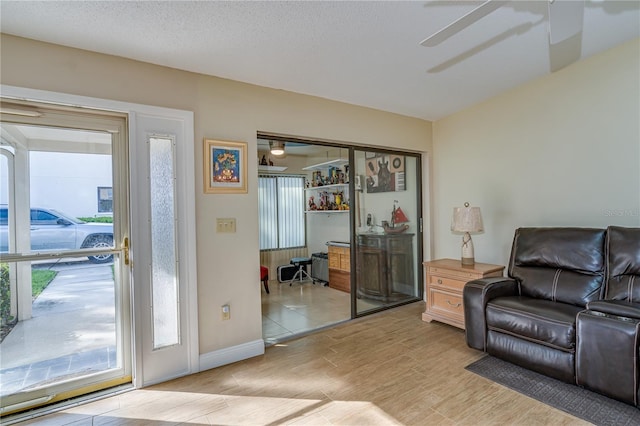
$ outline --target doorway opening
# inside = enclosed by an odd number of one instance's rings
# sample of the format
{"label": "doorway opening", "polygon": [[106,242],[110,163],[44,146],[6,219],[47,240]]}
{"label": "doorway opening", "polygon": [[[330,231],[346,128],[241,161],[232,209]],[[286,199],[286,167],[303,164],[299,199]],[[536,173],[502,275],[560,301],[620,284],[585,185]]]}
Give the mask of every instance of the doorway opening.
{"label": "doorway opening", "polygon": [[[258,134],[260,265],[268,271],[268,284],[262,290],[263,341],[272,344],[363,315],[422,299],[421,273],[422,243],[420,156],[416,154],[372,149],[263,134]],[[274,154],[273,147],[283,150],[284,154]]]}
{"label": "doorway opening", "polygon": [[[115,366],[111,362],[105,371],[85,371],[59,382],[47,381],[1,398],[1,416],[17,413],[12,419],[23,416],[22,412],[33,407],[48,406],[59,400],[74,401],[76,396],[124,383],[141,387],[199,371],[195,245],[195,185],[192,170],[194,161],[193,112],[8,86],[3,86],[0,170],[3,174],[0,197],[7,201],[7,251],[0,253],[0,263],[8,264],[10,309],[5,317],[10,321],[26,319],[32,311],[32,265],[41,262],[76,260],[110,268],[113,298],[106,292],[100,300],[112,304],[100,312],[111,311],[115,327]],[[31,164],[30,151],[44,151],[72,158],[76,153],[111,157],[111,182],[95,181],[90,191],[73,176],[90,167],[80,161],[64,169],[66,179],[56,179],[49,170],[57,161],[45,161],[46,167],[37,167],[50,179],[42,179],[52,190],[43,192],[44,201],[91,198],[97,212],[90,220],[109,219],[114,233],[111,240],[91,238],[78,249],[59,244],[36,249],[31,243],[38,240],[32,234],[45,228],[32,228]],[[32,127],[34,132],[62,132],[65,137],[55,137],[47,144],[42,134],[32,138],[22,135],[10,126]],[[72,213],[52,222],[69,230],[79,213]],[[100,327],[93,327],[86,341],[93,341]],[[60,196],[60,181],[69,184]],[[74,276],[79,281],[85,280],[85,274],[80,272]],[[171,257],[179,267],[170,268]],[[165,224],[158,236],[157,229],[161,222]],[[23,342],[28,346],[34,339],[28,339]],[[134,262],[141,267],[131,268]]]}

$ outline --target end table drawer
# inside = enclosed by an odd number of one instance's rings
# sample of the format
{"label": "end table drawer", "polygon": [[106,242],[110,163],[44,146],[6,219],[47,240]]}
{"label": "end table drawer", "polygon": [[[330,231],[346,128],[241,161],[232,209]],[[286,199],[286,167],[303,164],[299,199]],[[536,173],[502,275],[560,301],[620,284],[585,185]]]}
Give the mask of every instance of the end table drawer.
{"label": "end table drawer", "polygon": [[458,291],[462,291],[467,281],[457,280],[440,276],[430,276],[430,285],[435,286],[441,287]]}
{"label": "end table drawer", "polygon": [[472,271],[462,271],[454,270],[438,267],[429,267],[429,273],[438,275],[445,274],[465,282],[475,279],[479,277],[479,273]]}
{"label": "end table drawer", "polygon": [[456,317],[460,317],[464,315],[464,311],[461,296],[439,291],[438,290],[432,289],[429,295],[431,299],[430,304],[431,308],[435,310],[447,312]]}

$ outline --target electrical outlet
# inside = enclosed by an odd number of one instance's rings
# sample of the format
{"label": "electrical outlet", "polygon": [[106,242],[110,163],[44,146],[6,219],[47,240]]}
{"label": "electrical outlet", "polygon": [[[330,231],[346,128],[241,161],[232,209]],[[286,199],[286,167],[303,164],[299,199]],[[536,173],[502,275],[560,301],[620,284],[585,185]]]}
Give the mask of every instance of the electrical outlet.
{"label": "electrical outlet", "polygon": [[222,320],[230,320],[230,305],[226,304],[221,307],[222,313]]}

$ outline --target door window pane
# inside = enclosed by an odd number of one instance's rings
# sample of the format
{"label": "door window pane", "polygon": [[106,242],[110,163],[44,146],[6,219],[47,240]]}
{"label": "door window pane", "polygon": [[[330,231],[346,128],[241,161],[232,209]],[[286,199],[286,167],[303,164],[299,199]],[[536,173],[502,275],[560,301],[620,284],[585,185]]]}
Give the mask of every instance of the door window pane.
{"label": "door window pane", "polygon": [[361,187],[357,211],[360,217],[357,222],[362,224],[355,237],[357,309],[357,314],[421,298],[420,271],[421,212],[420,205],[419,164],[418,157],[379,152],[354,151],[355,165],[355,174],[360,177]]}
{"label": "door window pane", "polygon": [[150,138],[150,172],[152,265],[153,340],[154,350],[179,343],[179,315],[175,225],[176,218],[175,207],[174,148],[173,140],[165,138]]}
{"label": "door window pane", "polygon": [[[21,136],[9,141],[11,149],[2,148],[0,167],[0,213],[6,220],[0,222],[0,361],[0,404],[3,408],[28,401],[39,401],[66,392],[70,395],[90,385],[92,390],[126,380],[123,346],[123,323],[117,313],[126,311],[120,304],[122,279],[118,254],[113,253],[113,223],[94,224],[90,222],[96,214],[95,189],[97,185],[118,186],[112,175],[113,165],[112,148],[117,140],[117,133],[99,130],[85,130],[44,125],[15,124],[2,121],[2,131]],[[93,250],[89,255],[82,256],[83,249]],[[73,256],[66,255],[64,250],[74,250]],[[77,216],[83,216],[88,222],[77,220]],[[21,260],[13,261],[17,254],[21,255]]]}

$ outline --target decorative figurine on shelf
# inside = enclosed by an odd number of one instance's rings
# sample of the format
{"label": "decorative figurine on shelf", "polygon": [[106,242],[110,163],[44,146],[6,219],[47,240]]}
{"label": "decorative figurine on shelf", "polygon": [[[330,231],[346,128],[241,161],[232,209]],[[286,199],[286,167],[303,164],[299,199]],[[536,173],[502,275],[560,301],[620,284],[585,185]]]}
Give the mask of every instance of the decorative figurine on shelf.
{"label": "decorative figurine on shelf", "polygon": [[313,211],[317,210],[317,207],[315,203],[314,196],[310,196],[308,202],[308,209],[309,211]]}
{"label": "decorative figurine on shelf", "polygon": [[338,191],[338,192],[333,193],[336,206],[337,206],[337,210],[341,210],[342,200],[343,196],[343,192],[342,191]]}
{"label": "decorative figurine on shelf", "polygon": [[261,161],[260,160],[260,165],[266,166],[267,165],[268,165],[266,158],[266,155],[263,155]]}
{"label": "decorative figurine on shelf", "polygon": [[273,166],[274,164],[272,160],[271,159],[270,157],[269,159],[268,163],[269,161],[269,166]]}
{"label": "decorative figurine on shelf", "polygon": [[319,210],[327,210],[328,208],[327,192],[322,192],[320,195],[320,205],[318,209]]}
{"label": "decorative figurine on shelf", "polygon": [[330,170],[330,184],[337,184],[338,182],[338,169],[332,167]]}
{"label": "decorative figurine on shelf", "polygon": [[395,207],[398,201],[394,199],[394,203],[391,218],[391,225],[389,225],[387,221],[383,221],[382,223],[385,233],[389,234],[389,233],[393,234],[405,232],[410,226],[406,224],[410,221],[409,220],[399,206]]}

